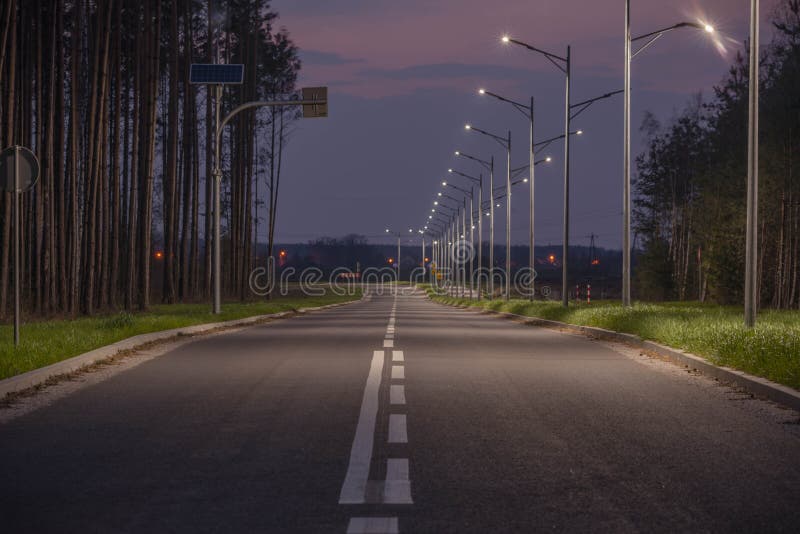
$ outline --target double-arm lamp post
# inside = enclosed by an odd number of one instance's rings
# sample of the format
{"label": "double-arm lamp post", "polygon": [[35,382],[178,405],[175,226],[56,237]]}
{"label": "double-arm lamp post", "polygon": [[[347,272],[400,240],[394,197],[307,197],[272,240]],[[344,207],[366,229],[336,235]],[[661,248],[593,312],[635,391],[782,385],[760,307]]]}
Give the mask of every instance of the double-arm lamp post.
{"label": "double-arm lamp post", "polygon": [[[401,238],[403,234],[400,232],[392,232],[389,228],[385,228],[385,234],[393,235],[397,237],[397,256],[396,260],[397,272],[397,278],[398,284],[400,281],[400,264],[401,242]],[[413,229],[409,228],[408,233],[413,235]]]}
{"label": "double-arm lamp post", "polygon": [[[467,249],[463,243],[467,238],[467,222],[466,218],[467,214],[467,197],[469,197],[469,240],[470,246],[473,246],[474,240],[473,199],[473,191],[462,188],[443,180],[442,185],[443,188],[450,187],[462,193],[463,193],[462,230],[461,240],[458,247],[464,247],[465,253],[458,255],[458,259],[461,264],[462,283],[466,284],[467,271],[465,262],[468,260],[470,264],[469,281],[469,285],[470,299],[473,295],[473,282],[474,274],[471,250]],[[441,192],[437,195],[449,198],[458,202],[458,200],[444,193]]]}
{"label": "double-arm lamp post", "polygon": [[571,54],[571,47],[567,45],[565,57],[550,53],[508,36],[502,36],[502,42],[515,44],[542,55],[565,75],[565,99],[564,158],[564,194],[562,272],[562,302],[563,306],[568,306],[568,288],[567,273],[569,230],[569,190],[570,168],[570,142],[571,110],[570,106],[571,76],[572,59]]}
{"label": "double-arm lamp post", "polygon": [[[490,227],[489,244],[489,296],[493,296],[494,291],[493,276],[492,276],[494,265],[494,202],[490,202],[489,223]],[[465,153],[460,151],[454,151],[456,156],[465,158],[478,164],[488,171],[489,176],[490,198],[493,185],[494,158],[492,155],[488,161]],[[482,256],[482,242],[479,247],[479,269],[483,269]],[[474,178],[459,172],[459,175],[475,180]],[[481,196],[483,186],[481,174],[480,184]],[[479,210],[482,210],[482,200],[479,203]],[[482,236],[482,231],[479,229],[479,235]]]}
{"label": "double-arm lamp post", "polygon": [[[529,266],[532,271],[534,268],[534,255],[533,251],[535,190],[534,186],[535,182],[534,176],[535,162],[534,127],[534,97],[530,96],[530,105],[523,104],[484,89],[479,89],[479,94],[488,96],[511,105],[528,119],[529,123],[529,163],[527,167],[529,171],[529,176],[528,180],[530,184],[529,195],[529,211],[530,215],[529,228]],[[532,299],[533,281],[533,273],[531,273],[531,297]],[[510,271],[506,276],[510,276]]]}
{"label": "double-arm lamp post", "polygon": [[[511,131],[509,130],[506,138],[489,132],[469,124],[465,124],[466,131],[474,131],[492,139],[505,148],[507,155],[507,169],[506,192],[507,201],[506,204],[506,251],[505,274],[505,300],[510,299],[510,275],[511,265],[510,254],[511,250],[510,246],[511,202]],[[490,272],[490,281],[494,275]]]}
{"label": "double-arm lamp post", "polygon": [[[540,49],[531,45],[508,36],[502,36],[502,42],[518,45],[543,56],[565,75],[565,89],[564,134],[559,137],[564,139],[564,193],[562,271],[562,305],[569,306],[568,287],[569,227],[570,197],[570,143],[571,121],[597,101],[605,99],[622,92],[618,91],[606,94],[575,104],[571,104],[571,75],[572,65],[571,46],[567,46],[566,53],[564,57]],[[573,114],[572,109],[578,109]]]}
{"label": "double-arm lamp post", "polygon": [[[478,236],[477,243],[477,259],[478,269],[480,270],[482,266],[482,218],[480,214],[482,207],[483,200],[482,196],[483,184],[483,175],[481,174],[477,177],[449,168],[448,173],[455,174],[469,180],[478,185],[478,217],[477,232]],[[471,186],[468,193],[470,197],[470,241],[473,247],[475,245],[474,234],[475,227],[473,219],[474,205],[474,188]],[[477,299],[481,298],[481,275],[480,271],[477,280]],[[449,186],[467,194],[466,190],[444,181],[443,186]],[[470,259],[471,270],[470,275],[471,279],[470,286],[471,288],[474,278],[474,273],[473,260]]]}
{"label": "double-arm lamp post", "polygon": [[[622,300],[623,306],[631,306],[631,244],[630,240],[631,228],[631,157],[630,153],[631,131],[630,123],[631,95],[631,65],[632,59],[649,47],[666,33],[680,28],[694,28],[710,33],[714,33],[714,29],[711,25],[688,22],[682,22],[659,30],[635,37],[631,35],[630,0],[625,0],[625,55],[624,78],[624,170],[623,197],[623,233]],[[636,52],[632,52],[633,42],[646,41]]]}
{"label": "double-arm lamp post", "polygon": [[[444,258],[448,276],[452,279],[456,279],[452,274],[452,268],[454,264],[453,257],[452,248],[455,242],[454,234],[457,232],[458,218],[458,205],[454,207],[445,203],[441,199],[434,201],[434,212],[440,209],[444,210],[448,220],[445,226],[445,234],[443,242],[444,246]],[[454,223],[456,228],[454,229]]]}

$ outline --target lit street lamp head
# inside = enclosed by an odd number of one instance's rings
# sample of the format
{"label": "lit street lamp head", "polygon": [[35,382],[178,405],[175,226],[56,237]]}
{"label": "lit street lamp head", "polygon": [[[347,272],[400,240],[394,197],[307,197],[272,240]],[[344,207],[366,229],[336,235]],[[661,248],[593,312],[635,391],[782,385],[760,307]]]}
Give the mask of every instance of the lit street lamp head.
{"label": "lit street lamp head", "polygon": [[484,95],[486,93],[485,89],[482,88],[478,90],[478,93],[482,95]]}
{"label": "lit street lamp head", "polygon": [[442,184],[443,187],[446,187],[447,186],[447,182],[445,181],[443,181]]}
{"label": "lit street lamp head", "polygon": [[578,135],[583,135],[584,131],[583,133],[583,130],[579,130],[575,133]]}
{"label": "lit street lamp head", "polygon": [[504,35],[503,37],[502,35],[501,41],[504,43],[508,43],[510,42],[510,38],[508,35]]}
{"label": "lit street lamp head", "polygon": [[470,124],[466,124],[465,127],[466,130],[470,130],[471,129],[471,125]]}
{"label": "lit street lamp head", "polygon": [[545,159],[545,161],[549,163],[550,162],[552,161],[552,157],[548,156]]}
{"label": "lit street lamp head", "polygon": [[[453,153],[457,156],[460,156],[460,151],[456,151]],[[450,169],[449,172],[452,172],[452,169]]]}
{"label": "lit street lamp head", "polygon": [[438,191],[437,196],[441,197],[443,195],[441,194],[443,193],[439,192]]}

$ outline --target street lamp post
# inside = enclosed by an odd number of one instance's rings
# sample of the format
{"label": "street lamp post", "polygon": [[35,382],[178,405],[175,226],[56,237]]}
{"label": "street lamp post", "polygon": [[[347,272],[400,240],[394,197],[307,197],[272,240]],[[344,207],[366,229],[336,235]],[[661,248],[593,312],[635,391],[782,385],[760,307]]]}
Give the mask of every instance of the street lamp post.
{"label": "street lamp post", "polygon": [[506,204],[506,248],[505,279],[505,300],[509,300],[510,296],[510,273],[511,269],[510,260],[510,238],[511,214],[511,131],[509,130],[506,138],[491,133],[468,124],[464,128],[469,131],[475,131],[494,140],[504,148],[506,149],[507,157]]}
{"label": "street lamp post", "polygon": [[[535,180],[534,174],[535,162],[534,127],[534,97],[531,96],[529,106],[501,96],[497,94],[484,89],[480,89],[478,94],[491,96],[496,99],[510,104],[528,118],[529,122],[529,181],[530,185],[529,198],[529,267],[533,272],[534,266],[534,236]],[[531,278],[531,301],[533,298],[533,278]]]}
{"label": "street lamp post", "polygon": [[[714,33],[714,28],[708,24],[701,24],[690,22],[683,22],[633,38],[631,28],[630,0],[625,0],[625,55],[624,78],[624,159],[623,204],[623,233],[622,300],[623,306],[631,307],[631,243],[630,239],[631,229],[631,129],[630,125],[631,115],[631,63],[633,59],[666,33],[681,28],[693,28],[702,30],[709,33]],[[648,40],[636,52],[632,51],[633,42]]]}
{"label": "street lamp post", "polygon": [[[494,201],[490,202],[490,210],[489,215],[490,219],[489,254],[489,294],[493,297],[494,291],[493,277],[494,263]],[[464,157],[481,165],[489,172],[489,178],[490,200],[492,196],[493,186],[494,156],[491,156],[489,161],[484,160],[464,153],[457,150],[454,155]],[[479,264],[481,269],[483,267],[482,260],[482,251]],[[482,189],[482,179],[481,181],[481,191]],[[480,202],[481,208],[482,211],[482,205]]]}
{"label": "street lamp post", "polygon": [[[576,104],[571,104],[571,69],[572,65],[571,46],[567,46],[565,57],[550,53],[505,35],[501,40],[505,43],[515,44],[542,55],[546,58],[565,75],[565,127],[563,136],[564,142],[564,199],[563,222],[562,293],[562,304],[567,307],[569,303],[568,294],[568,262],[569,228],[570,188],[570,145],[571,121],[595,102],[623,92],[619,91],[610,93]],[[571,113],[573,108],[579,108],[577,112]]]}
{"label": "street lamp post", "polygon": [[452,270],[453,260],[451,256],[452,254],[452,223],[454,218],[457,219],[458,209],[457,207],[453,207],[438,200],[433,202],[435,207],[434,212],[438,209],[445,209],[450,213],[446,213],[449,218],[446,228],[447,228],[446,235],[451,238],[445,241],[443,250],[445,251],[444,259],[447,270],[448,278],[453,281]]}
{"label": "street lamp post", "polygon": [[[401,245],[401,241],[402,233],[398,232],[394,233],[388,227],[385,231],[386,234],[395,235],[397,238],[397,255],[396,259],[397,273],[397,277],[398,285],[401,279],[400,263]],[[413,235],[413,229],[409,228],[408,233]]]}
{"label": "street lamp post", "polygon": [[[470,223],[469,227],[470,239],[470,246],[474,246],[474,232],[473,209],[474,187],[468,190],[447,182],[443,180],[442,185],[444,187],[450,187],[463,193],[464,197],[463,201],[464,205],[462,227],[464,228],[463,239],[466,239],[466,229],[467,225],[466,221],[467,205],[467,197],[469,197],[470,207],[469,205]],[[474,273],[472,257],[470,253],[470,298],[472,298]],[[463,174],[448,168],[448,172],[466,176]],[[466,267],[464,267],[464,281],[466,278]]]}
{"label": "street lamp post", "polygon": [[568,272],[569,221],[569,198],[570,176],[570,148],[571,106],[570,94],[571,90],[571,69],[572,65],[571,46],[567,46],[565,57],[558,56],[504,35],[502,41],[506,43],[513,43],[545,56],[549,61],[565,75],[565,112],[564,157],[564,195],[562,271],[562,304],[568,307],[568,282],[567,278]]}
{"label": "street lamp post", "polygon": [[[477,227],[478,241],[478,250],[477,261],[479,270],[482,266],[482,219],[481,214],[483,202],[482,198],[483,182],[483,174],[480,174],[477,178],[450,168],[448,172],[452,174],[456,174],[472,181],[478,184],[478,223]],[[473,231],[475,226],[472,218],[474,209],[473,203],[474,195],[472,186],[469,193],[470,197],[470,242],[474,245],[474,240]],[[481,277],[479,273],[477,280],[477,298],[481,299]],[[474,270],[471,269],[471,292],[472,290],[472,281],[474,278]],[[452,185],[446,182],[442,183],[446,185]],[[474,264],[471,260],[471,266]],[[450,186],[462,190],[454,186]],[[457,155],[461,153],[456,152]]]}
{"label": "street lamp post", "polygon": [[749,117],[748,140],[748,166],[746,236],[745,304],[744,309],[744,320],[745,326],[751,328],[755,326],[759,296],[757,277],[757,231],[758,209],[758,170],[759,156],[758,152],[759,116],[759,41],[760,37],[759,18],[759,0],[751,0],[751,14],[749,72]]}

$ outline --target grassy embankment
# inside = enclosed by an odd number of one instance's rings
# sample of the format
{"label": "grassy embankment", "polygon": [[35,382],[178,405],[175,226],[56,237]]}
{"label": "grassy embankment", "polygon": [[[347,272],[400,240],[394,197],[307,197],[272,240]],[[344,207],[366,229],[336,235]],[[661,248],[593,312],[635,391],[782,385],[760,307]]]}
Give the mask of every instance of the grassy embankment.
{"label": "grassy embankment", "polygon": [[13,326],[9,324],[0,325],[0,379],[5,378],[48,365],[136,335],[206,323],[220,322],[260,315],[350,301],[361,297],[360,291],[357,295],[339,296],[329,293],[325,296],[317,297],[291,295],[287,297],[279,297],[269,301],[224,303],[221,315],[212,315],[208,303],[196,304],[156,305],[144,313],[127,313],[77,318],[73,320],[49,320],[22,324],[20,345],[15,349],[13,342]]}
{"label": "grassy embankment", "polygon": [[634,334],[640,337],[702,356],[716,364],[732,367],[800,390],[800,311],[760,311],[756,328],[749,330],[743,326],[742,308],[695,303],[661,303],[657,304],[637,303],[630,309],[625,309],[617,302],[602,302],[573,304],[566,310],[558,302],[514,300],[507,302],[500,300],[475,302],[468,299],[434,296],[435,300],[448,304],[476,306],[493,310]]}

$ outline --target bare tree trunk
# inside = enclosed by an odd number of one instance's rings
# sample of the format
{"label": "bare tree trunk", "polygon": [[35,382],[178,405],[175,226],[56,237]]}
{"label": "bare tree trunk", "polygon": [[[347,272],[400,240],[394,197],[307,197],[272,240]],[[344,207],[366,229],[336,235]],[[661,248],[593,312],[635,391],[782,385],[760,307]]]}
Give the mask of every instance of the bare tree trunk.
{"label": "bare tree trunk", "polygon": [[[7,80],[8,88],[8,94],[4,109],[6,118],[5,133],[5,144],[10,145],[15,144],[14,124],[16,72],[17,38],[17,11],[15,7],[11,12],[10,31],[10,44]],[[3,192],[3,209],[2,252],[0,270],[0,315],[5,316],[7,308],[7,297],[8,293],[10,254],[11,194]]]}

